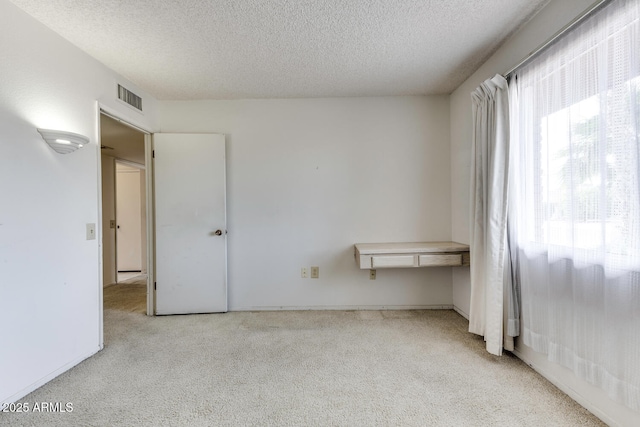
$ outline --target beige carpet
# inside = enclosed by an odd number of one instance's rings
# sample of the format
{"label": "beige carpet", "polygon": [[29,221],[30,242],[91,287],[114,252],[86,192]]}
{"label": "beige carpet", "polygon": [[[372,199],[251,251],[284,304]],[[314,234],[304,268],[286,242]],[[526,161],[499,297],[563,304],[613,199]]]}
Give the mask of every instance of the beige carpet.
{"label": "beige carpet", "polygon": [[[0,414],[0,425],[21,426],[469,426],[601,426],[601,422],[512,355],[494,357],[485,352],[483,340],[467,332],[467,321],[453,311],[337,311],[239,312],[222,314],[161,317],[148,317],[130,308],[144,303],[144,290],[138,293],[138,303],[128,302],[120,309],[110,302],[104,313],[106,349],[22,399],[21,402],[72,402],[73,412],[59,413]],[[105,305],[110,290],[105,289]]]}
{"label": "beige carpet", "polygon": [[146,299],[147,279],[146,275],[140,275],[118,283],[109,285],[104,288],[103,294],[104,310],[113,309],[137,313],[146,314]]}

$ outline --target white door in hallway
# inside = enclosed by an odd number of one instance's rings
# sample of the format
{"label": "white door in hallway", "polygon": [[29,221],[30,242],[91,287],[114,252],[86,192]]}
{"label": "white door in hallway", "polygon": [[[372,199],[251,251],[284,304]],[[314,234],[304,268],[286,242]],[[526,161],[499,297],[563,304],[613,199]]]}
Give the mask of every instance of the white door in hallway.
{"label": "white door in hallway", "polygon": [[116,162],[116,213],[117,235],[116,239],[117,245],[117,268],[118,272],[137,271],[142,271],[142,239],[141,192],[140,169]]}
{"label": "white door in hallway", "polygon": [[153,134],[154,167],[156,276],[156,315],[222,312],[227,312],[226,206],[225,136],[217,134],[161,134]]}

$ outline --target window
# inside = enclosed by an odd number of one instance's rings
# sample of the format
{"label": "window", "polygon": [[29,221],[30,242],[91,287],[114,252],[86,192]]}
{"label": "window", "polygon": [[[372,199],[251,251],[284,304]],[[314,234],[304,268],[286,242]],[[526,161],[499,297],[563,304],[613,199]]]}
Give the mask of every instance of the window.
{"label": "window", "polygon": [[549,360],[569,368],[579,377],[603,389],[612,398],[635,410],[640,410],[640,247],[640,0],[614,0],[557,42],[541,55],[514,73],[510,82],[511,146],[509,209],[510,246],[515,249],[515,263],[521,294],[521,336],[525,345],[548,356]]}
{"label": "window", "polygon": [[640,270],[640,182],[639,178],[640,102],[640,53],[633,51],[629,38],[638,28],[638,22],[621,15],[615,25],[587,23],[591,28],[582,30],[582,36],[573,35],[562,41],[544,56],[516,73],[519,95],[521,160],[515,163],[516,170],[522,170],[527,179],[522,208],[530,218],[521,240],[530,242],[529,249],[547,250],[550,245],[569,256],[577,251],[591,252],[590,256],[606,259],[607,265]]}

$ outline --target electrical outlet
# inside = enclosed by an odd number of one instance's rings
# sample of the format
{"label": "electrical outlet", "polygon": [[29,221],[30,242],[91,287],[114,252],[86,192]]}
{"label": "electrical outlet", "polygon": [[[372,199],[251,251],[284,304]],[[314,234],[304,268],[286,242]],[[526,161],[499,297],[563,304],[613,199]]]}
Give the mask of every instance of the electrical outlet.
{"label": "electrical outlet", "polygon": [[376,271],[375,269],[371,269],[370,272],[370,280],[376,280]]}
{"label": "electrical outlet", "polygon": [[303,267],[302,269],[301,267],[301,278],[308,278],[308,272],[307,268]]}
{"label": "electrical outlet", "polygon": [[87,223],[86,226],[86,240],[95,240],[96,238],[96,227],[95,223]]}
{"label": "electrical outlet", "polygon": [[311,278],[319,278],[319,267],[317,266],[312,266],[311,269]]}

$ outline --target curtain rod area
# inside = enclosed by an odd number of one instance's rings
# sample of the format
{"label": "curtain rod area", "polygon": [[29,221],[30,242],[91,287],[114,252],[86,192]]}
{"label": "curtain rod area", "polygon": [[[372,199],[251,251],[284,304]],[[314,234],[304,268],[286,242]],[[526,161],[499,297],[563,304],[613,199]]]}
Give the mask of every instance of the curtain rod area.
{"label": "curtain rod area", "polygon": [[594,3],[581,14],[579,15],[569,23],[562,28],[549,39],[533,51],[518,63],[502,75],[506,78],[516,70],[540,54],[548,47],[577,25],[591,16],[613,0],[599,0]]}

